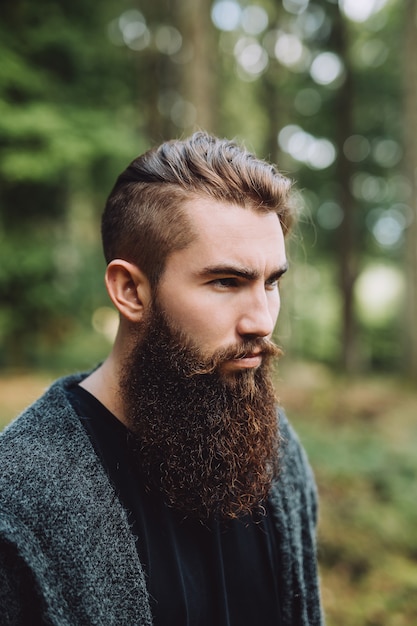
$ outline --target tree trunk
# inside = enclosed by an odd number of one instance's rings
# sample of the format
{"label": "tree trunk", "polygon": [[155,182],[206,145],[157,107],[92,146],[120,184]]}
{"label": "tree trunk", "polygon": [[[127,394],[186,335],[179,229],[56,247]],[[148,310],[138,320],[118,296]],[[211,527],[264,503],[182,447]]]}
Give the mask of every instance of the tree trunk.
{"label": "tree trunk", "polygon": [[407,334],[406,338],[407,362],[408,373],[413,380],[417,382],[417,62],[417,0],[405,0],[405,48],[404,52],[405,64],[404,106],[405,112],[404,128],[405,138],[404,142],[405,148],[405,167],[407,176],[411,185],[410,206],[412,213],[412,219],[407,231],[406,251],[407,293]]}
{"label": "tree trunk", "polygon": [[179,0],[178,7],[179,27],[184,39],[185,45],[190,47],[190,60],[182,66],[182,75],[181,79],[182,95],[185,101],[192,104],[196,110],[196,118],[193,126],[212,132],[216,132],[217,126],[217,98],[216,75],[215,70],[218,45],[215,30],[211,20],[210,12],[211,8],[211,0]]}
{"label": "tree trunk", "polygon": [[349,56],[347,38],[346,23],[337,5],[335,13],[333,37],[334,50],[344,62],[346,75],[345,80],[338,93],[335,109],[336,123],[336,137],[338,153],[336,176],[340,192],[339,200],[344,216],[339,232],[340,285],[342,304],[341,364],[346,373],[352,373],[358,364],[356,329],[354,306],[354,286],[357,276],[357,268],[356,235],[355,202],[350,190],[350,181],[352,174],[352,165],[343,152],[343,145],[347,138],[353,134],[353,122],[352,118],[354,94],[352,75],[349,65]]}

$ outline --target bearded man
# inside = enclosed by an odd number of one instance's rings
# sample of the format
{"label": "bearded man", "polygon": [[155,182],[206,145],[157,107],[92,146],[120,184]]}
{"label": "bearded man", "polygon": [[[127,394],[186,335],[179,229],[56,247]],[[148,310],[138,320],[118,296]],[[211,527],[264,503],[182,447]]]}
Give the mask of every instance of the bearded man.
{"label": "bearded man", "polygon": [[111,355],[92,373],[62,378],[5,430],[1,438],[0,603],[3,624],[101,624],[208,626],[317,626],[323,623],[319,595],[315,544],[316,488],[306,457],[283,412],[278,410],[271,374],[272,361],[281,353],[270,339],[280,310],[279,282],[287,267],[285,237],[291,228],[290,182],[273,167],[234,144],[199,132],[187,140],[167,142],[139,157],[120,175],[104,209],[102,228],[107,290],[121,318]]}

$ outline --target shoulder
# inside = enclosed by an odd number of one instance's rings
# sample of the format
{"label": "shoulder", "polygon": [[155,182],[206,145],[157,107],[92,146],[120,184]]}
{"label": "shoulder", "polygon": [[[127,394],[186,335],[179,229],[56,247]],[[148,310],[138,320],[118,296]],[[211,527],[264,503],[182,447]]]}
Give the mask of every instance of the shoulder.
{"label": "shoulder", "polygon": [[[82,424],[67,398],[66,387],[80,381],[83,375],[58,380],[8,427],[0,437],[0,584],[2,584],[2,568],[9,585],[16,584],[20,587],[22,567],[26,567],[36,584],[49,611],[65,611],[65,623],[121,623],[127,615],[130,623],[150,623],[150,618],[140,621],[141,614],[148,614],[148,608],[145,584],[128,518]],[[64,623],[61,614],[53,623]],[[79,602],[81,592],[84,602]],[[15,582],[15,571],[19,575]]]}
{"label": "shoulder", "polygon": [[45,393],[22,413],[10,424],[4,430],[0,435],[0,468],[2,472],[6,467],[5,457],[20,458],[22,454],[26,459],[26,464],[30,465],[32,461],[31,455],[35,455],[37,462],[45,454],[50,455],[53,450],[63,444],[70,445],[71,439],[68,439],[68,434],[75,432],[82,433],[82,427],[66,395],[66,388],[82,380],[84,374],[80,374],[62,378],[55,381]]}
{"label": "shoulder", "polygon": [[53,427],[63,416],[70,417],[75,417],[75,413],[72,409],[71,405],[67,398],[66,389],[84,379],[86,375],[80,373],[58,379],[31,405],[28,407],[7,426],[0,435],[0,445],[4,446],[17,437],[35,435],[38,430],[43,429],[48,430],[48,426]]}
{"label": "shoulder", "polygon": [[88,471],[96,475],[100,474],[100,465],[86,432],[67,398],[65,389],[68,385],[75,384],[82,379],[82,374],[57,380],[36,402],[29,407],[4,430],[0,437],[0,503],[3,513],[17,514],[19,518],[33,517],[42,510],[45,514],[45,501],[53,495],[56,502],[68,495],[76,487],[74,479],[75,475],[79,476]]}

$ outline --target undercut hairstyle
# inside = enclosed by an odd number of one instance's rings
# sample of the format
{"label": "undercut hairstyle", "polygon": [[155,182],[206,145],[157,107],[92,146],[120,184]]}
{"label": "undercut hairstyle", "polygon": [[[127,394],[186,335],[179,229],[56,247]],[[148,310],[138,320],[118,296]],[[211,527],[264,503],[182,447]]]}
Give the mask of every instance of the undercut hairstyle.
{"label": "undercut hairstyle", "polygon": [[289,179],[280,174],[274,166],[257,158],[235,142],[214,137],[204,132],[197,132],[187,139],[168,141],[136,158],[118,178],[106,204],[102,219],[102,237],[104,253],[107,263],[119,258],[135,264],[144,272],[153,287],[157,284],[163,272],[167,258],[173,252],[187,247],[195,237],[183,206],[190,207],[193,200],[205,199],[237,205],[254,210],[275,212],[278,216],[285,236],[290,231],[293,220],[293,211],[289,202],[291,183]]}

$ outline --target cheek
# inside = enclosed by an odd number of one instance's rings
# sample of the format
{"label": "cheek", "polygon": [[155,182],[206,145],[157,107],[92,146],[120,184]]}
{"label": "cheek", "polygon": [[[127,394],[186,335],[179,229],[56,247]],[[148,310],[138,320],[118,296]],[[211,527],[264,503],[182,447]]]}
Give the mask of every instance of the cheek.
{"label": "cheek", "polygon": [[213,308],[209,308],[202,306],[201,308],[189,310],[186,315],[183,311],[182,322],[188,326],[189,332],[193,333],[198,338],[202,340],[211,341],[222,338],[225,333],[226,329],[230,327],[230,323],[227,318],[227,312],[221,309],[221,307]]}
{"label": "cheek", "polygon": [[277,292],[271,300],[269,307],[270,315],[275,324],[277,320],[280,312],[281,303],[280,296],[279,292]]}
{"label": "cheek", "polygon": [[193,298],[179,297],[178,296],[166,299],[161,298],[160,302],[169,318],[173,321],[175,325],[182,329],[186,334],[197,336],[205,335],[209,333],[211,327],[215,327],[217,320],[213,322],[217,312],[213,310],[202,300],[198,298]]}
{"label": "cheek", "polygon": [[173,320],[176,324],[190,339],[194,343],[203,351],[210,355],[216,350],[229,345],[235,341],[233,318],[227,308],[220,305],[214,306],[210,302],[200,300],[197,302],[193,302],[192,306],[187,302],[182,301],[176,304],[171,312]]}

